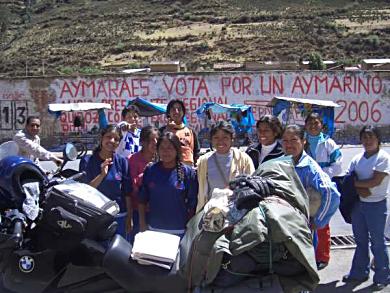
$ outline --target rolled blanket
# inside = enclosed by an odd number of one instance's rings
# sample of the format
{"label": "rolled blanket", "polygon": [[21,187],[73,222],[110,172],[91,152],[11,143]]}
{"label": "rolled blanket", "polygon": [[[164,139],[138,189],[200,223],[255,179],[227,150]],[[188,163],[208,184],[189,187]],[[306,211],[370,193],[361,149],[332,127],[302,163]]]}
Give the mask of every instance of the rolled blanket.
{"label": "rolled blanket", "polygon": [[211,197],[204,207],[203,228],[205,231],[214,232],[218,232],[224,229],[228,224],[227,220],[227,216],[229,209],[228,204],[229,206],[229,197],[231,197],[233,193],[230,189],[223,189],[215,188],[212,193]]}

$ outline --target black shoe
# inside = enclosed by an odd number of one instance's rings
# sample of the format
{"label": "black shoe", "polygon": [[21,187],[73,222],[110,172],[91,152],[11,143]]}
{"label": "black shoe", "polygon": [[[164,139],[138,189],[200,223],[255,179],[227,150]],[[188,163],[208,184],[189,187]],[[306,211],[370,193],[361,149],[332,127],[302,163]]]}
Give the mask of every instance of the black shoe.
{"label": "black shoe", "polygon": [[386,286],[387,288],[387,284],[379,283],[373,283],[372,287],[371,287],[373,291],[380,291],[384,289]]}
{"label": "black shoe", "polygon": [[326,262],[317,262],[317,269],[320,270],[321,270],[327,267],[328,265],[328,263]]}
{"label": "black shoe", "polygon": [[344,276],[343,276],[342,280],[344,283],[353,282],[358,282],[362,283],[368,280],[370,278],[367,276],[363,278],[359,278],[351,277],[350,275],[346,275]]}

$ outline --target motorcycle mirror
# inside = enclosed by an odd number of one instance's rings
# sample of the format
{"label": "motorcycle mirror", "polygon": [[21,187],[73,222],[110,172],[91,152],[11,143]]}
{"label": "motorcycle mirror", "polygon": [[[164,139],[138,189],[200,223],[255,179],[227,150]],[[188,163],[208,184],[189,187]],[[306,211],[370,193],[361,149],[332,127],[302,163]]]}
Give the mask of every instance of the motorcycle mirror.
{"label": "motorcycle mirror", "polygon": [[64,153],[63,151],[63,156],[65,160],[72,161],[76,160],[78,155],[78,151],[76,147],[72,144],[71,143],[67,143],[65,146]]}

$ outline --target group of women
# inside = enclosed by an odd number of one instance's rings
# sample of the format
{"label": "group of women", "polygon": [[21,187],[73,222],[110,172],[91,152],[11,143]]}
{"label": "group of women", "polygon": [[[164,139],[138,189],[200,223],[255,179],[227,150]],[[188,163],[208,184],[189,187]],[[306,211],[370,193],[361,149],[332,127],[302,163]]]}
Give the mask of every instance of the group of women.
{"label": "group of women", "polygon": [[[329,220],[338,208],[340,195],[330,177],[341,175],[341,153],[335,142],[323,133],[321,117],[315,113],[311,113],[306,119],[305,127],[289,125],[283,129],[278,119],[270,115],[266,115],[260,118],[256,125],[259,143],[249,147],[245,153],[233,147],[234,131],[232,125],[225,121],[218,121],[210,131],[211,151],[198,158],[199,149],[195,133],[184,124],[185,108],[181,100],[172,100],[167,106],[168,125],[159,130],[151,126],[143,127],[139,133],[140,150],[126,158],[115,153],[122,139],[122,130],[112,124],[102,131],[100,144],[83,168],[86,172],[86,182],[95,187],[119,204],[121,211],[117,220],[119,224],[118,232],[133,242],[135,233],[149,229],[184,236],[187,221],[206,204],[215,188],[228,188],[230,181],[239,175],[251,175],[263,162],[286,155],[291,156],[296,171],[306,190],[312,189],[319,194],[320,203],[311,220],[311,226],[318,236],[317,247],[317,262],[319,269],[325,267],[329,261],[330,239]],[[367,277],[369,264],[368,249],[369,233],[375,259],[375,284],[386,285],[389,280],[388,259],[384,243],[384,227],[386,218],[385,191],[389,180],[390,166],[388,154],[380,150],[380,135],[375,127],[365,127],[359,135],[366,151],[352,160],[349,170],[357,173],[355,184],[361,198],[360,204],[353,217],[353,229],[358,244],[351,271],[344,281],[359,280]],[[132,122],[136,121],[137,110],[133,108]]]}

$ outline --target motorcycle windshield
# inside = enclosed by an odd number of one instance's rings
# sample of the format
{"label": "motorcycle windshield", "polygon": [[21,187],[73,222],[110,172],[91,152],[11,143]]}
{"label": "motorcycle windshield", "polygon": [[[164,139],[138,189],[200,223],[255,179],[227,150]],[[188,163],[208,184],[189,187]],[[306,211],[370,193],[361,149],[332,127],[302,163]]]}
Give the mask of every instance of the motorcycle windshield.
{"label": "motorcycle windshield", "polygon": [[19,152],[19,148],[16,142],[12,141],[7,141],[0,145],[0,160],[6,157],[11,156],[17,156]]}
{"label": "motorcycle windshield", "polygon": [[87,202],[91,205],[103,210],[112,215],[115,216],[119,213],[119,207],[117,203],[113,201],[108,198],[102,193],[96,189],[87,184],[82,183],[74,181],[67,181],[63,183],[55,186],[54,188],[64,194],[68,194],[81,200]]}

